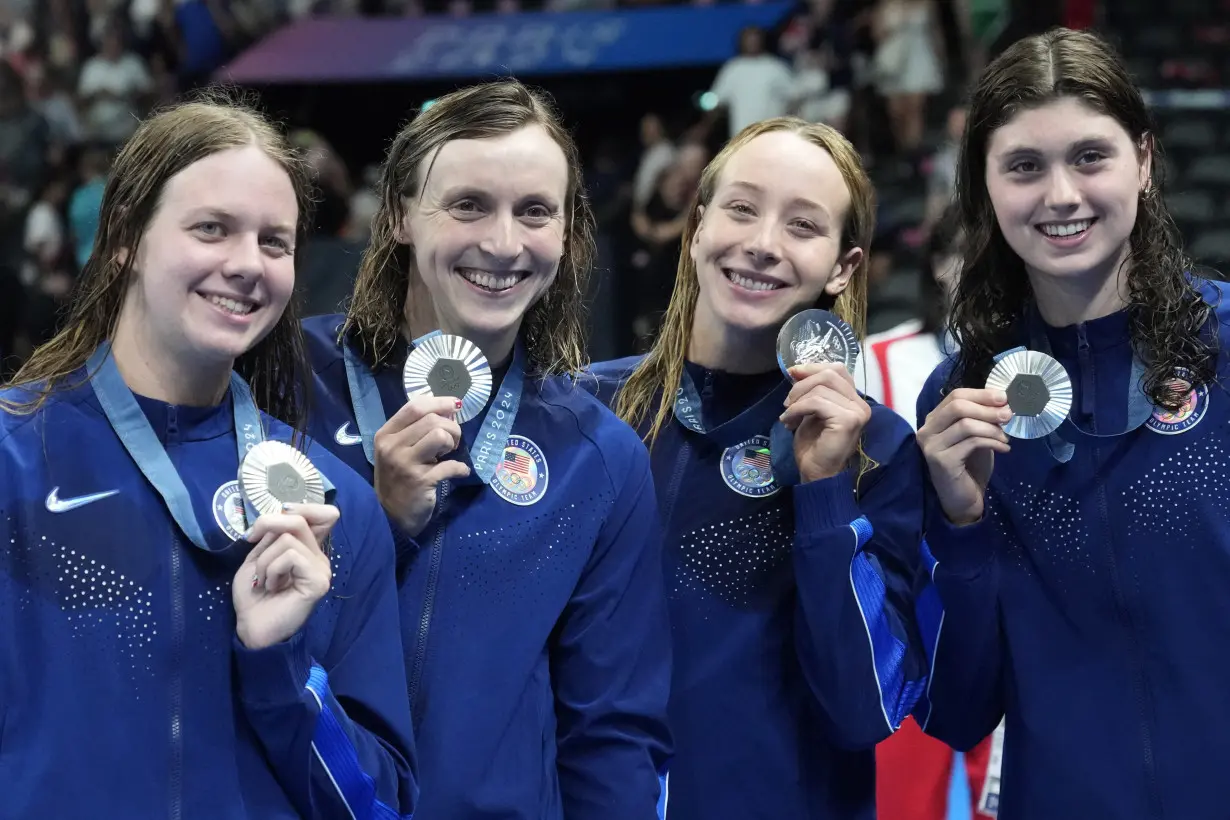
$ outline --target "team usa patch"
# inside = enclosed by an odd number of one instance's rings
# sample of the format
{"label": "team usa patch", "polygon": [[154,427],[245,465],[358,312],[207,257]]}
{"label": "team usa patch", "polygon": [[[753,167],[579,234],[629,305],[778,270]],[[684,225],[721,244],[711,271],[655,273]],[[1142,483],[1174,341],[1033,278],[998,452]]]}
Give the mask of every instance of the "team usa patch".
{"label": "team usa patch", "polygon": [[549,476],[547,463],[541,449],[531,440],[523,436],[511,435],[508,440],[501,460],[489,484],[495,492],[510,503],[521,506],[532,505],[542,498],[547,489]]}
{"label": "team usa patch", "polygon": [[[1198,388],[1190,389],[1185,403],[1177,411],[1170,411],[1164,408],[1155,408],[1153,414],[1146,422],[1146,426],[1155,432],[1167,435],[1173,435],[1183,433],[1195,427],[1208,412],[1208,385],[1202,385]],[[1191,383],[1181,378],[1176,380],[1188,387]]]}
{"label": "team usa patch", "polygon": [[220,529],[233,540],[241,539],[248,526],[242,497],[238,481],[234,480],[221,485],[216,491],[213,497],[212,507],[215,520]]}
{"label": "team usa patch", "polygon": [[780,490],[780,486],[775,479],[772,468],[769,436],[758,435],[748,440],[728,448],[723,453],[720,465],[723,481],[735,492],[748,497],[766,497],[772,495]]}

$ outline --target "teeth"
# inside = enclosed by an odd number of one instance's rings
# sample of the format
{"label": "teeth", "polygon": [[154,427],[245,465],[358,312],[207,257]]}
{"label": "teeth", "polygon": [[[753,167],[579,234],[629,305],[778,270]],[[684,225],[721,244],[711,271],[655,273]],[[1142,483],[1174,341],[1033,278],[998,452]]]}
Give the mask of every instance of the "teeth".
{"label": "teeth", "polygon": [[472,283],[494,291],[500,291],[508,289],[517,284],[521,278],[518,274],[498,275],[471,269],[459,269],[460,274]]}
{"label": "teeth", "polygon": [[766,291],[778,289],[782,285],[764,282],[746,277],[732,271],[726,271],[727,277],[738,286],[748,290],[757,291]]}
{"label": "teeth", "polygon": [[1081,233],[1089,228],[1092,224],[1092,220],[1081,220],[1081,221],[1059,224],[1046,224],[1041,226],[1044,233],[1049,236],[1056,237],[1063,237],[1075,235]]}
{"label": "teeth", "polygon": [[255,304],[241,301],[215,295],[207,296],[208,301],[215,305],[220,307],[227,311],[236,315],[245,315],[251,312],[255,309]]}

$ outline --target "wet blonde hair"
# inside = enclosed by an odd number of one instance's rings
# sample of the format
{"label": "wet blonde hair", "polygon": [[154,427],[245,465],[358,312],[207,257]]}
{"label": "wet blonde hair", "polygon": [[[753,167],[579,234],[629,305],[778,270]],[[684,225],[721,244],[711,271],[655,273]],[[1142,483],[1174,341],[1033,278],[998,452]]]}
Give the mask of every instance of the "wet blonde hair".
{"label": "wet blonde hair", "polygon": [[704,169],[683,233],[675,287],[657,341],[620,391],[615,407],[616,413],[637,430],[652,415],[652,422],[644,439],[650,446],[672,417],[675,396],[681,384],[700,289],[696,266],[689,251],[699,226],[701,209],[710,205],[722,173],[731,157],[754,139],[767,133],[782,132],[795,134],[828,153],[834,159],[852,198],[841,229],[841,254],[858,247],[865,251],[847,285],[832,305],[833,312],[849,324],[861,340],[865,336],[868,256],[875,225],[875,194],[857,151],[838,131],[826,125],[810,123],[796,117],[779,117],[756,123],[739,132]]}

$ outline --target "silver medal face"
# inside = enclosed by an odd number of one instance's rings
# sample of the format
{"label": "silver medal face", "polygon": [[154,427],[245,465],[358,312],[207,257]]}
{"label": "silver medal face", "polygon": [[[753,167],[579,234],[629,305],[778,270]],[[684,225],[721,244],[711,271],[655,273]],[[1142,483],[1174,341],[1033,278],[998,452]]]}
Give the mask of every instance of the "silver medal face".
{"label": "silver medal face", "polygon": [[1023,350],[1006,355],[999,360],[988,376],[986,388],[1004,391],[1008,397],[1008,404],[1013,413],[1013,418],[1002,426],[1008,436],[1020,439],[1034,439],[1043,437],[1058,429],[1067,417],[1072,401],[1072,385],[1066,370],[1051,356],[1037,351]]}
{"label": "silver medal face", "polygon": [[259,515],[280,512],[284,503],[323,503],[325,499],[323,480],[318,470],[302,452],[283,442],[268,440],[256,445],[249,450],[239,470],[240,492]]}
{"label": "silver medal face", "polygon": [[403,369],[403,383],[408,400],[420,395],[456,397],[462,401],[462,407],[453,416],[459,425],[477,416],[487,404],[492,391],[492,377],[490,365],[477,345],[463,337],[441,334],[426,339],[409,353]]}
{"label": "silver medal face", "polygon": [[809,309],[794,315],[784,324],[779,332],[777,343],[777,358],[782,372],[790,379],[789,368],[799,364],[832,362],[842,364],[852,375],[861,349],[853,330],[848,324],[831,312],[819,309]]}

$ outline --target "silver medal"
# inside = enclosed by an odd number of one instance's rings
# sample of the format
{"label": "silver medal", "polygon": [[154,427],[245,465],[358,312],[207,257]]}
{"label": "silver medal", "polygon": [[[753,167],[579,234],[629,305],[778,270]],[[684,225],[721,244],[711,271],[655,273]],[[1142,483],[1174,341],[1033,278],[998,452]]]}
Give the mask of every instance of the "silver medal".
{"label": "silver medal", "polygon": [[409,353],[403,369],[403,383],[408,399],[421,395],[457,397],[463,404],[453,418],[459,423],[463,423],[478,415],[486,405],[492,392],[492,375],[489,363],[477,345],[463,337],[440,334],[424,340]]}
{"label": "silver medal", "polygon": [[1068,374],[1061,364],[1049,355],[1033,350],[1022,350],[1002,356],[988,376],[986,387],[1003,391],[1008,397],[1008,405],[1014,417],[1002,426],[1008,436],[1020,439],[1034,439],[1043,437],[1058,429],[1067,417],[1072,401],[1072,386]]}
{"label": "silver medal", "polygon": [[797,364],[834,362],[842,364],[852,375],[861,349],[853,330],[848,324],[831,312],[819,309],[807,309],[793,316],[784,324],[779,332],[777,343],[777,355],[779,366],[784,374],[790,379],[789,369]]}
{"label": "silver medal", "polygon": [[239,471],[239,484],[243,496],[259,515],[280,512],[283,504],[323,503],[325,499],[324,484],[319,471],[302,452],[282,441],[266,440],[252,447],[244,458]]}

